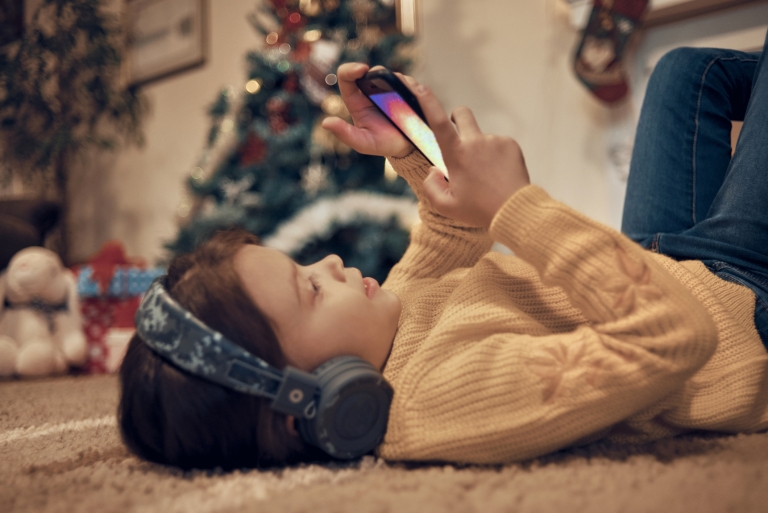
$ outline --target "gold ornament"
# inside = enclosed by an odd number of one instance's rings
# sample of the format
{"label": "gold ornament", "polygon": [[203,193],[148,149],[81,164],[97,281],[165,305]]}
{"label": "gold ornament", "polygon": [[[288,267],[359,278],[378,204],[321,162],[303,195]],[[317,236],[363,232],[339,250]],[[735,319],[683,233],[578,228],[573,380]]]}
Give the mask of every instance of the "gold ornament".
{"label": "gold ornament", "polygon": [[358,15],[367,18],[372,14],[375,8],[374,3],[370,0],[352,0],[351,5],[353,14],[357,17]]}
{"label": "gold ornament", "polygon": [[312,132],[311,139],[314,145],[315,145],[323,149],[323,153],[329,153],[335,151],[334,147],[336,139],[331,132],[328,131],[321,126],[322,120],[321,118],[315,125]]}
{"label": "gold ornament", "polygon": [[340,5],[339,0],[323,0],[323,8],[324,8],[326,12],[328,12],[336,10],[339,6]]}
{"label": "gold ornament", "polygon": [[324,99],[321,104],[322,110],[329,115],[342,117],[344,118],[350,116],[343,101],[339,95],[331,94]]}
{"label": "gold ornament", "polygon": [[307,16],[317,16],[322,9],[321,5],[320,0],[300,0],[300,7],[301,12]]}
{"label": "gold ornament", "polygon": [[367,26],[358,31],[358,39],[365,45],[372,48],[378,44],[381,40],[383,36],[382,32],[378,26]]}
{"label": "gold ornament", "polygon": [[351,150],[351,148],[338,140],[332,133],[321,127],[323,117],[314,126],[311,137],[313,144],[322,149],[322,153],[335,153],[341,155],[347,155]]}

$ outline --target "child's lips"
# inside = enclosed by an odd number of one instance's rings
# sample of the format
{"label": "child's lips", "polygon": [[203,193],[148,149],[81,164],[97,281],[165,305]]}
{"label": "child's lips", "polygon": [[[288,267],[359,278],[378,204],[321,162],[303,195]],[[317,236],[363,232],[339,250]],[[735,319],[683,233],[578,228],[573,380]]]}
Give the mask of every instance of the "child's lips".
{"label": "child's lips", "polygon": [[379,283],[373,278],[367,277],[363,279],[363,283],[365,287],[367,297],[370,299],[375,295],[379,288]]}

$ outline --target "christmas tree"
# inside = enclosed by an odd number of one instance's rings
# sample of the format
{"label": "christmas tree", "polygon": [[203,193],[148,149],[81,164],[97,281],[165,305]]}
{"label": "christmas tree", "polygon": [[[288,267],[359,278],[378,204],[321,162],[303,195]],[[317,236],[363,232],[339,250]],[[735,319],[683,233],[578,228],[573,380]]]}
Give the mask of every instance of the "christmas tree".
{"label": "christmas tree", "polygon": [[248,19],[265,41],[263,49],[248,55],[249,73],[242,87],[226,87],[211,107],[212,125],[203,154],[188,181],[191,198],[178,209],[183,224],[176,240],[168,246],[176,254],[190,251],[218,229],[238,225],[259,236],[263,244],[282,250],[301,264],[312,263],[332,253],[341,256],[347,266],[359,268],[364,275],[382,281],[407,247],[409,228],[417,218],[415,200],[407,184],[392,171],[386,172],[384,159],[355,153],[319,126],[327,115],[349,118],[338,92],[336,70],[341,63],[354,61],[383,66],[396,71],[405,71],[411,62],[407,56],[411,39],[397,31],[394,0],[264,0]]}

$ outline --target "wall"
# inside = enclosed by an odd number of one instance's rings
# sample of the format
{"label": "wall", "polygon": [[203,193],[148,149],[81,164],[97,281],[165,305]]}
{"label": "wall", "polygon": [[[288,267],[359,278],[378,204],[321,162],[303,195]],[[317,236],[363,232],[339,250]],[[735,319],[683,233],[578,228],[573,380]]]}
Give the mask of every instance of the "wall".
{"label": "wall", "polygon": [[[558,199],[611,226],[618,227],[624,190],[623,176],[627,150],[652,55],[666,45],[675,45],[710,34],[721,35],[720,41],[729,42],[728,35],[761,25],[754,20],[768,20],[768,5],[762,4],[729,13],[726,24],[710,21],[711,17],[651,31],[637,50],[633,99],[619,109],[609,109],[593,99],[571,74],[570,61],[578,36],[556,0],[422,0],[420,61],[413,75],[433,88],[448,109],[464,104],[473,109],[483,130],[515,137],[523,148],[532,179]],[[145,87],[154,108],[146,123],[147,146],[85,163],[76,187],[77,207],[72,214],[75,256],[81,258],[96,250],[108,238],[124,240],[131,254],[153,260],[163,255],[162,243],[176,235],[176,209],[184,194],[183,183],[201,151],[209,122],[205,110],[222,86],[243,84],[245,76],[244,58],[247,51],[258,47],[258,37],[244,18],[254,5],[254,0],[210,0],[210,57],[206,66]]]}
{"label": "wall", "polygon": [[256,5],[254,0],[209,0],[209,58],[204,66],[147,85],[143,88],[153,108],[145,123],[146,144],[142,149],[131,148],[117,155],[108,154],[83,162],[73,181],[73,205],[70,221],[72,236],[72,257],[75,262],[96,251],[104,241],[117,237],[124,242],[130,254],[143,257],[151,262],[163,256],[162,242],[173,239],[177,231],[176,209],[185,194],[184,183],[202,150],[210,123],[206,110],[221,89],[229,84],[239,86],[245,83],[245,59],[247,51],[256,48],[259,36],[245,18]]}

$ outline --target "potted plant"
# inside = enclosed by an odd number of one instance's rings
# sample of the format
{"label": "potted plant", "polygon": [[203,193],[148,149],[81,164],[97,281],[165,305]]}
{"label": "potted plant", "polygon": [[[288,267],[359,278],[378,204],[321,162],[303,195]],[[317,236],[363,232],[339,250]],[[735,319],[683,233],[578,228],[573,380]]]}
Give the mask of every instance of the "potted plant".
{"label": "potted plant", "polygon": [[66,216],[67,212],[67,185],[73,157],[90,149],[115,149],[120,142],[142,144],[141,120],[146,104],[135,89],[127,87],[122,64],[125,38],[117,17],[106,11],[104,0],[43,0],[22,37],[0,49],[0,159],[0,179],[8,180],[15,176],[32,185],[38,195],[53,197],[61,204],[62,211],[58,249],[63,260],[67,260]]}

